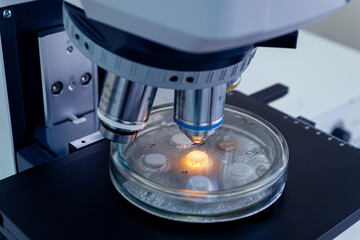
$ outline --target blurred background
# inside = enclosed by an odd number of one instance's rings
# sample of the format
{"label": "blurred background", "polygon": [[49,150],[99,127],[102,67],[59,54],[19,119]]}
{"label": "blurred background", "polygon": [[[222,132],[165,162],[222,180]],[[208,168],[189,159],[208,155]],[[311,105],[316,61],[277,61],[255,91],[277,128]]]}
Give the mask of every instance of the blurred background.
{"label": "blurred background", "polygon": [[[235,89],[246,94],[251,94],[278,83],[289,87],[289,94],[269,105],[295,118],[301,116],[316,123],[316,127],[326,132],[351,143],[355,146],[360,147],[360,0],[355,0],[349,4],[328,17],[299,31],[298,45],[296,49],[266,48],[258,48],[254,58],[248,69],[243,74],[242,83]],[[160,90],[167,94],[157,94],[157,98],[155,103],[172,102],[173,98],[172,91],[168,90]]]}
{"label": "blurred background", "polygon": [[343,8],[321,21],[300,30],[297,50],[263,48],[258,50],[253,62],[244,74],[242,84],[236,89],[250,95],[260,89],[278,82],[289,87],[289,94],[283,98],[270,105],[294,117],[302,116],[316,123],[316,127],[347,141],[360,148],[360,0],[355,0]]}
{"label": "blurred background", "polygon": [[305,28],[306,30],[345,45],[355,49],[360,50],[360,0],[355,0],[346,6],[323,20]]}

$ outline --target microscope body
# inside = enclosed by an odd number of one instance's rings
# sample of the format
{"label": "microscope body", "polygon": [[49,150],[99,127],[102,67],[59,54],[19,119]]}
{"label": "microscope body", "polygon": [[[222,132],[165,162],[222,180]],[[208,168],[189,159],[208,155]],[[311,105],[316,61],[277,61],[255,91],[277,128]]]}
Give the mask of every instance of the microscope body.
{"label": "microscope body", "polygon": [[229,0],[225,1],[217,0],[200,0],[196,1],[188,0],[154,0],[150,1],[144,0],[129,1],[125,0],[64,0],[74,6],[83,10],[88,18],[153,42],[184,52],[201,54],[233,49],[274,38],[294,31],[329,14],[349,2],[342,0],[285,0],[260,0],[256,1],[248,0]]}
{"label": "microscope body", "polygon": [[[64,25],[70,39],[83,54],[108,72],[105,81],[105,86],[97,113],[101,121],[100,132],[108,139],[121,143],[127,143],[135,140],[137,132],[145,127],[156,93],[156,88],[167,88],[175,90],[174,109],[174,122],[179,125],[181,131],[195,144],[200,144],[222,124],[226,93],[240,82],[241,74],[247,68],[253,57],[258,46],[285,47],[295,47],[297,38],[291,36],[293,31],[332,12],[347,3],[339,0],[272,1],[232,0],[227,1],[215,0],[184,1],[162,0],[148,1],[144,0],[132,1],[123,0],[119,1],[107,0],[78,1],[66,0],[63,8]],[[269,44],[270,39],[274,40]]]}

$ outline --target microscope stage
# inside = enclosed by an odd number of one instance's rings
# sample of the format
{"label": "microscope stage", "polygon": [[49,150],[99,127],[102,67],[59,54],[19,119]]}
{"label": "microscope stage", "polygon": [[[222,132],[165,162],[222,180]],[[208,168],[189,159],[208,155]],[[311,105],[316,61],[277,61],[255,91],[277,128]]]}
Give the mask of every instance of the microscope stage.
{"label": "microscope stage", "polygon": [[[6,179],[0,182],[0,210],[1,216],[0,231],[11,239],[110,239],[131,238],[147,239],[151,238],[164,239],[202,239],[296,239],[332,239],[360,219],[359,213],[360,205],[360,150],[323,133],[310,125],[279,112],[254,98],[234,93],[227,99],[229,103],[255,113],[272,123],[284,135],[289,147],[289,158],[288,177],[283,194],[271,207],[251,217],[225,223],[210,224],[193,224],[176,222],[153,216],[135,207],[121,197],[111,182],[109,174],[109,143],[104,141],[47,164],[39,166]],[[151,164],[162,164],[150,156],[147,160]],[[194,182],[203,182],[204,179],[193,179]]]}

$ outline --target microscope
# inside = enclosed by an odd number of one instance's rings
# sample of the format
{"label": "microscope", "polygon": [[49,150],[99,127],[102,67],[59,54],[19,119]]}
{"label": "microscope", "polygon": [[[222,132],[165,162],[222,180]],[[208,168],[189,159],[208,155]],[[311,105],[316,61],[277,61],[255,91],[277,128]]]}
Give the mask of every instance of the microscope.
{"label": "microscope", "polygon": [[[132,238],[198,239],[203,236],[209,239],[257,239],[265,237],[284,239],[294,236],[305,239],[334,236],[358,221],[360,192],[356,188],[360,183],[358,176],[360,151],[349,144],[319,130],[309,121],[292,117],[267,105],[267,92],[248,96],[232,90],[240,84],[241,78],[259,47],[296,48],[298,29],[328,15],[350,2],[343,0],[129,0],[16,0],[0,4],[4,16],[0,24],[0,63],[4,65],[4,73],[0,77],[7,85],[14,153],[13,174],[15,166],[20,173],[0,182],[0,231],[10,239],[92,238],[101,239],[126,238],[130,232]],[[152,107],[159,87],[174,90],[174,104]],[[208,225],[195,223],[225,222],[240,219],[234,222]],[[21,171],[40,164],[33,169]],[[142,210],[132,207],[129,202]]]}
{"label": "microscope", "polygon": [[[265,209],[278,199],[284,189],[288,163],[288,149],[285,139],[272,125],[252,114],[225,107],[226,94],[240,83],[241,75],[249,65],[258,47],[296,47],[297,29],[328,14],[343,5],[344,1],[309,1],[223,1],[218,0],[182,1],[125,1],[76,1],[66,0],[63,6],[64,27],[70,40],[86,57],[106,71],[102,93],[97,111],[101,134],[112,142],[110,172],[111,179],[116,188],[126,199],[148,212],[170,219],[189,222],[209,222],[226,221],[245,217]],[[157,123],[151,120],[151,110],[158,88],[174,89],[174,104],[173,111],[157,109],[153,117],[162,120]],[[180,136],[184,135],[193,143],[192,147]],[[177,133],[172,126],[173,121],[181,132]],[[145,128],[150,118],[151,127]]]}

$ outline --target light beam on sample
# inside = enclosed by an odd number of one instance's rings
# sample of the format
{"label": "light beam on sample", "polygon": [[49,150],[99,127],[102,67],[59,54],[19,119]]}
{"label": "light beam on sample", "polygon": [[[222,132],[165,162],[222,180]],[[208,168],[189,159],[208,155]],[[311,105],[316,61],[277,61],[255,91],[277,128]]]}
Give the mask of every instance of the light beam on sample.
{"label": "light beam on sample", "polygon": [[198,168],[199,167],[203,167],[207,165],[209,160],[208,157],[208,156],[205,152],[197,150],[194,150],[187,154],[186,159],[186,161],[189,166]]}

